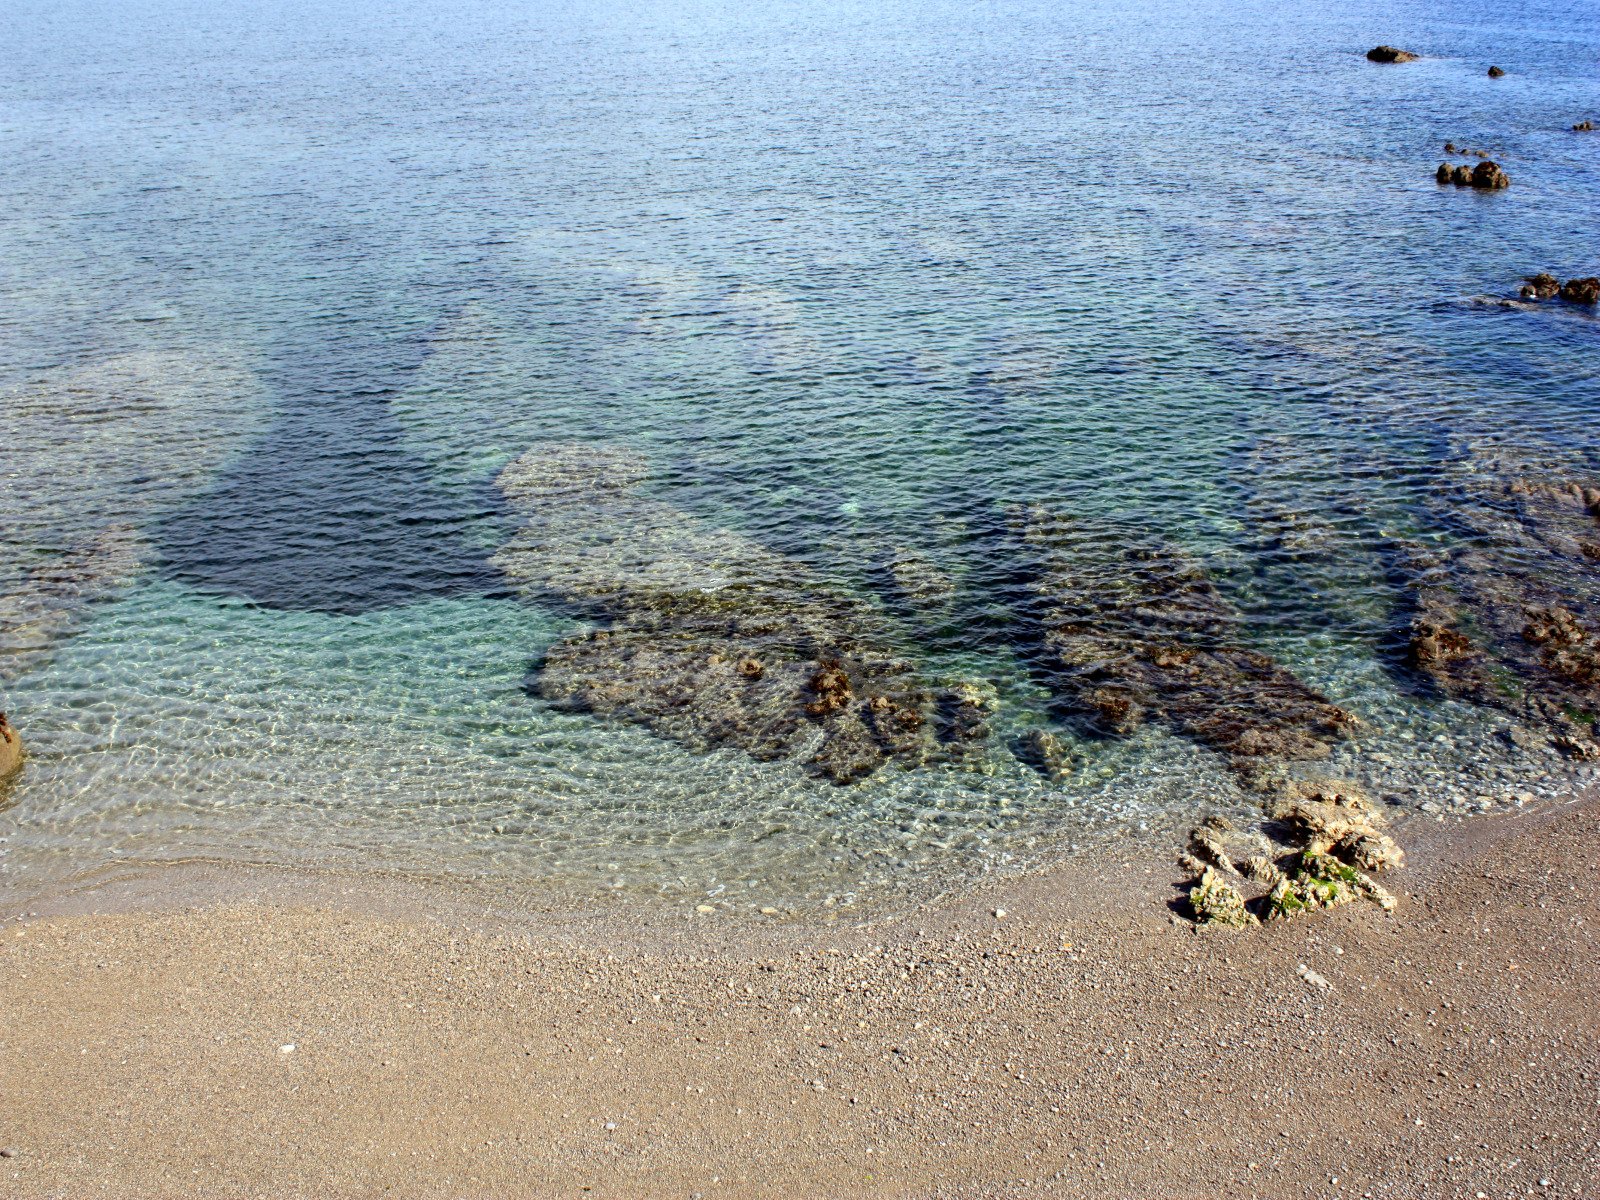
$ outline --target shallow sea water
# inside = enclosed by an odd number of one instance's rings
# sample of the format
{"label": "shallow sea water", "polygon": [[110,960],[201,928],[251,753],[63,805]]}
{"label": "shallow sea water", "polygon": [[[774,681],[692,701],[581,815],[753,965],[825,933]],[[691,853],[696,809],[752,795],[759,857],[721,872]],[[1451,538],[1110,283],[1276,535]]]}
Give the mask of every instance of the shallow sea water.
{"label": "shallow sea water", "polygon": [[[33,756],[0,800],[0,888],[24,895],[194,859],[373,870],[524,886],[557,903],[602,895],[784,911],[872,906],[980,873],[1162,836],[1244,798],[1217,758],[1155,728],[1123,743],[1087,740],[1057,720],[1022,654],[994,530],[1013,504],[1059,504],[1112,539],[1132,524],[1195,553],[1242,612],[1249,639],[1366,722],[1333,764],[1397,803],[1489,808],[1568,787],[1567,767],[1508,747],[1504,716],[1419,695],[1383,659],[1398,602],[1371,547],[1386,537],[1446,538],[1422,518],[1430,485],[1476,448],[1581,472],[1600,470],[1600,320],[1571,306],[1519,312],[1473,302],[1513,294],[1524,273],[1600,270],[1600,138],[1567,131],[1600,111],[1600,10],[1587,3],[1277,4],[615,3],[216,6],[21,2],[8,7],[0,50],[0,454],[0,594],[112,526],[133,526],[147,546],[140,575],[75,613],[49,653],[9,654],[0,691]],[[976,762],[882,772],[847,789],[731,751],[695,753],[639,728],[550,708],[528,686],[542,651],[580,621],[515,595],[488,560],[518,527],[492,478],[516,454],[552,440],[625,446],[651,462],[650,494],[807,564],[827,583],[881,605],[883,556],[914,548],[958,581],[955,608],[938,622],[897,621],[897,648],[935,679],[990,679],[1002,698],[992,750]],[[1495,195],[1435,186],[1444,140],[1490,149],[1515,182]],[[1051,783],[1011,756],[1010,738],[1041,725],[1059,731],[1078,756],[1067,778]],[[1326,551],[1285,556],[1262,533],[1285,512],[1315,516]],[[1364,62],[1378,41],[1428,56],[1400,68]]]}

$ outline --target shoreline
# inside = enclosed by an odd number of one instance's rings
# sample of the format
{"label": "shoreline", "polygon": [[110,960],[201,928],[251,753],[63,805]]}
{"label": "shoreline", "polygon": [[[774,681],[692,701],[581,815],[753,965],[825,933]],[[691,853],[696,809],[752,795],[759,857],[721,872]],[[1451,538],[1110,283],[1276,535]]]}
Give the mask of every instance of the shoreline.
{"label": "shoreline", "polygon": [[15,1196],[945,1195],[1100,1195],[1593,1195],[1600,1175],[1600,1023],[1590,999],[1600,987],[1599,798],[1593,794],[1545,809],[1444,823],[1416,817],[1399,828],[1412,865],[1389,880],[1403,899],[1393,917],[1362,904],[1246,933],[1191,930],[1164,903],[1183,894],[1171,853],[1138,847],[981,883],[916,913],[876,922],[641,920],[638,913],[511,914],[427,887],[280,876],[206,894],[159,889],[116,912],[60,911],[0,926],[0,1086],[9,1099],[0,1132],[0,1177]]}

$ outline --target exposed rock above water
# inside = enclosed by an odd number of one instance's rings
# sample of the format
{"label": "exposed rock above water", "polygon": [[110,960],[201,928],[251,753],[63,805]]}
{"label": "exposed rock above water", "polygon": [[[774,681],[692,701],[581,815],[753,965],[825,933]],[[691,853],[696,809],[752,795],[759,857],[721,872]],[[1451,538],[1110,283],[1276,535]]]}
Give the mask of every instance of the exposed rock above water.
{"label": "exposed rock above water", "polygon": [[1259,829],[1239,830],[1226,818],[1212,817],[1191,833],[1189,850],[1179,858],[1182,865],[1198,876],[1190,890],[1190,905],[1197,924],[1253,925],[1259,920],[1282,920],[1366,898],[1389,912],[1397,905],[1393,896],[1369,875],[1404,866],[1404,856],[1369,801],[1351,784],[1325,780],[1288,783],[1268,811],[1269,825],[1278,833],[1276,842]]}
{"label": "exposed rock above water", "polygon": [[538,674],[539,694],[557,705],[626,718],[692,748],[733,747],[767,760],[803,756],[810,771],[838,783],[857,782],[890,761],[912,766],[938,754],[955,754],[987,738],[992,694],[975,685],[935,690],[888,648],[887,631],[875,610],[853,597],[827,589],[800,563],[742,534],[709,525],[678,507],[637,494],[649,471],[645,458],[626,449],[556,443],[532,449],[501,472],[500,488],[528,523],[492,560],[516,585],[531,595],[562,602],[603,625],[551,647]]}
{"label": "exposed rock above water", "polygon": [[1592,120],[1586,119],[1572,125],[1571,129],[1575,132],[1589,132],[1594,130],[1594,125]]}
{"label": "exposed rock above water", "polygon": [[1503,78],[1506,73],[1503,69],[1495,65],[1491,65],[1486,72],[1489,78]]}
{"label": "exposed rock above water", "polygon": [[1570,303],[1591,306],[1600,303],[1600,277],[1586,277],[1566,281],[1559,292],[1560,298]]}
{"label": "exposed rock above water", "polygon": [[1436,172],[1436,181],[1440,184],[1451,184],[1483,190],[1499,190],[1510,186],[1510,178],[1499,165],[1490,160],[1483,160],[1470,169],[1464,165],[1440,164]]}
{"label": "exposed rock above water", "polygon": [[1520,293],[1523,299],[1547,300],[1553,298],[1559,294],[1562,285],[1556,277],[1547,273],[1541,273],[1537,275],[1526,277],[1526,282]]}
{"label": "exposed rock above water", "polygon": [[140,572],[148,556],[148,545],[136,529],[125,524],[108,528],[75,550],[27,569],[18,585],[0,597],[0,680],[11,680],[47,657],[54,645],[80,620],[84,606],[106,598],[130,582]]}
{"label": "exposed rock above water", "polygon": [[1376,63],[1402,63],[1416,61],[1421,57],[1416,54],[1390,45],[1380,45],[1366,52],[1366,58],[1370,61]]}
{"label": "exposed rock above water", "polygon": [[1078,522],[1051,510],[1033,508],[1015,516],[1036,595],[1037,667],[1068,707],[1102,735],[1127,736],[1147,722],[1158,722],[1227,757],[1236,768],[1264,758],[1319,759],[1355,727],[1357,721],[1265,655],[1240,645],[1241,621],[1197,562],[1177,548],[1127,529]]}

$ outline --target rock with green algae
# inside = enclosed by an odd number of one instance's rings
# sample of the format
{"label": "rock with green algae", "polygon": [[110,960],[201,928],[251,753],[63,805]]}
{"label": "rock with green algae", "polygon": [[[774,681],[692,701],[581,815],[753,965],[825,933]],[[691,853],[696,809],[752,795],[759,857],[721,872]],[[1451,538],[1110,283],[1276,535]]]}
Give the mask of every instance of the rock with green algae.
{"label": "rock with green algae", "polygon": [[1189,900],[1197,924],[1203,927],[1220,926],[1246,928],[1258,925],[1259,921],[1246,907],[1245,900],[1239,890],[1225,880],[1213,868],[1207,868],[1190,892]]}
{"label": "rock with green algae", "polygon": [[1319,910],[1333,908],[1363,898],[1369,899],[1387,911],[1393,911],[1396,902],[1390,894],[1361,872],[1327,853],[1308,851],[1301,854],[1299,869],[1292,875],[1280,879],[1267,896],[1265,910],[1267,920],[1282,920]]}

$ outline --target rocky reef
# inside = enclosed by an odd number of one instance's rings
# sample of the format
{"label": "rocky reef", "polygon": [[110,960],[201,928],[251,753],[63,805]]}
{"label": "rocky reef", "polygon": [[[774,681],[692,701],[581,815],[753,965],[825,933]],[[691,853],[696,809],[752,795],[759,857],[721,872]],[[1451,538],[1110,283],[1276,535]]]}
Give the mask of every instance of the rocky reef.
{"label": "rocky reef", "polygon": [[910,767],[936,757],[959,756],[988,737],[993,691],[974,684],[935,688],[890,649],[887,624],[867,602],[824,587],[803,564],[739,533],[710,525],[679,507],[639,494],[650,470],[644,457],[628,449],[561,443],[535,447],[503,470],[498,486],[527,523],[491,561],[525,594],[564,605],[596,626],[550,648],[537,674],[538,694],[558,706],[627,719],[691,748],[732,747],[764,761],[799,757],[811,772],[840,784],[861,780],[891,761]]}
{"label": "rocky reef", "polygon": [[1196,924],[1240,927],[1287,919],[1365,899],[1388,911],[1395,909],[1396,899],[1370,876],[1404,865],[1404,854],[1369,801],[1352,784],[1323,780],[1288,784],[1268,808],[1266,829],[1242,830],[1224,817],[1212,817],[1195,830],[1179,863],[1196,876],[1189,890],[1189,905]]}
{"label": "rocky reef", "polygon": [[86,605],[106,598],[131,581],[142,569],[148,555],[148,543],[131,525],[121,524],[109,527],[71,551],[27,569],[17,584],[0,597],[0,680],[11,680],[47,657],[54,645],[72,630]]}
{"label": "rocky reef", "polygon": [[1458,532],[1449,549],[1417,550],[1410,565],[1415,611],[1404,633],[1404,652],[1409,666],[1440,694],[1502,709],[1551,732],[1562,750],[1581,759],[1600,758],[1595,722],[1600,713],[1600,480],[1564,478],[1484,455],[1469,455],[1459,463],[1456,476],[1441,498],[1442,515]]}
{"label": "rocky reef", "polygon": [[1038,670],[1069,710],[1103,736],[1127,736],[1147,722],[1158,722],[1218,753],[1241,771],[1268,759],[1318,759],[1356,726],[1356,720],[1267,656],[1241,645],[1241,621],[1195,558],[1136,529],[1081,524],[1059,512],[1037,507],[1015,513],[1015,524],[1030,570]]}
{"label": "rocky reef", "polygon": [[1419,60],[1420,56],[1414,53],[1390,45],[1379,45],[1366,52],[1366,57],[1370,62],[1387,64],[1411,62]]}

